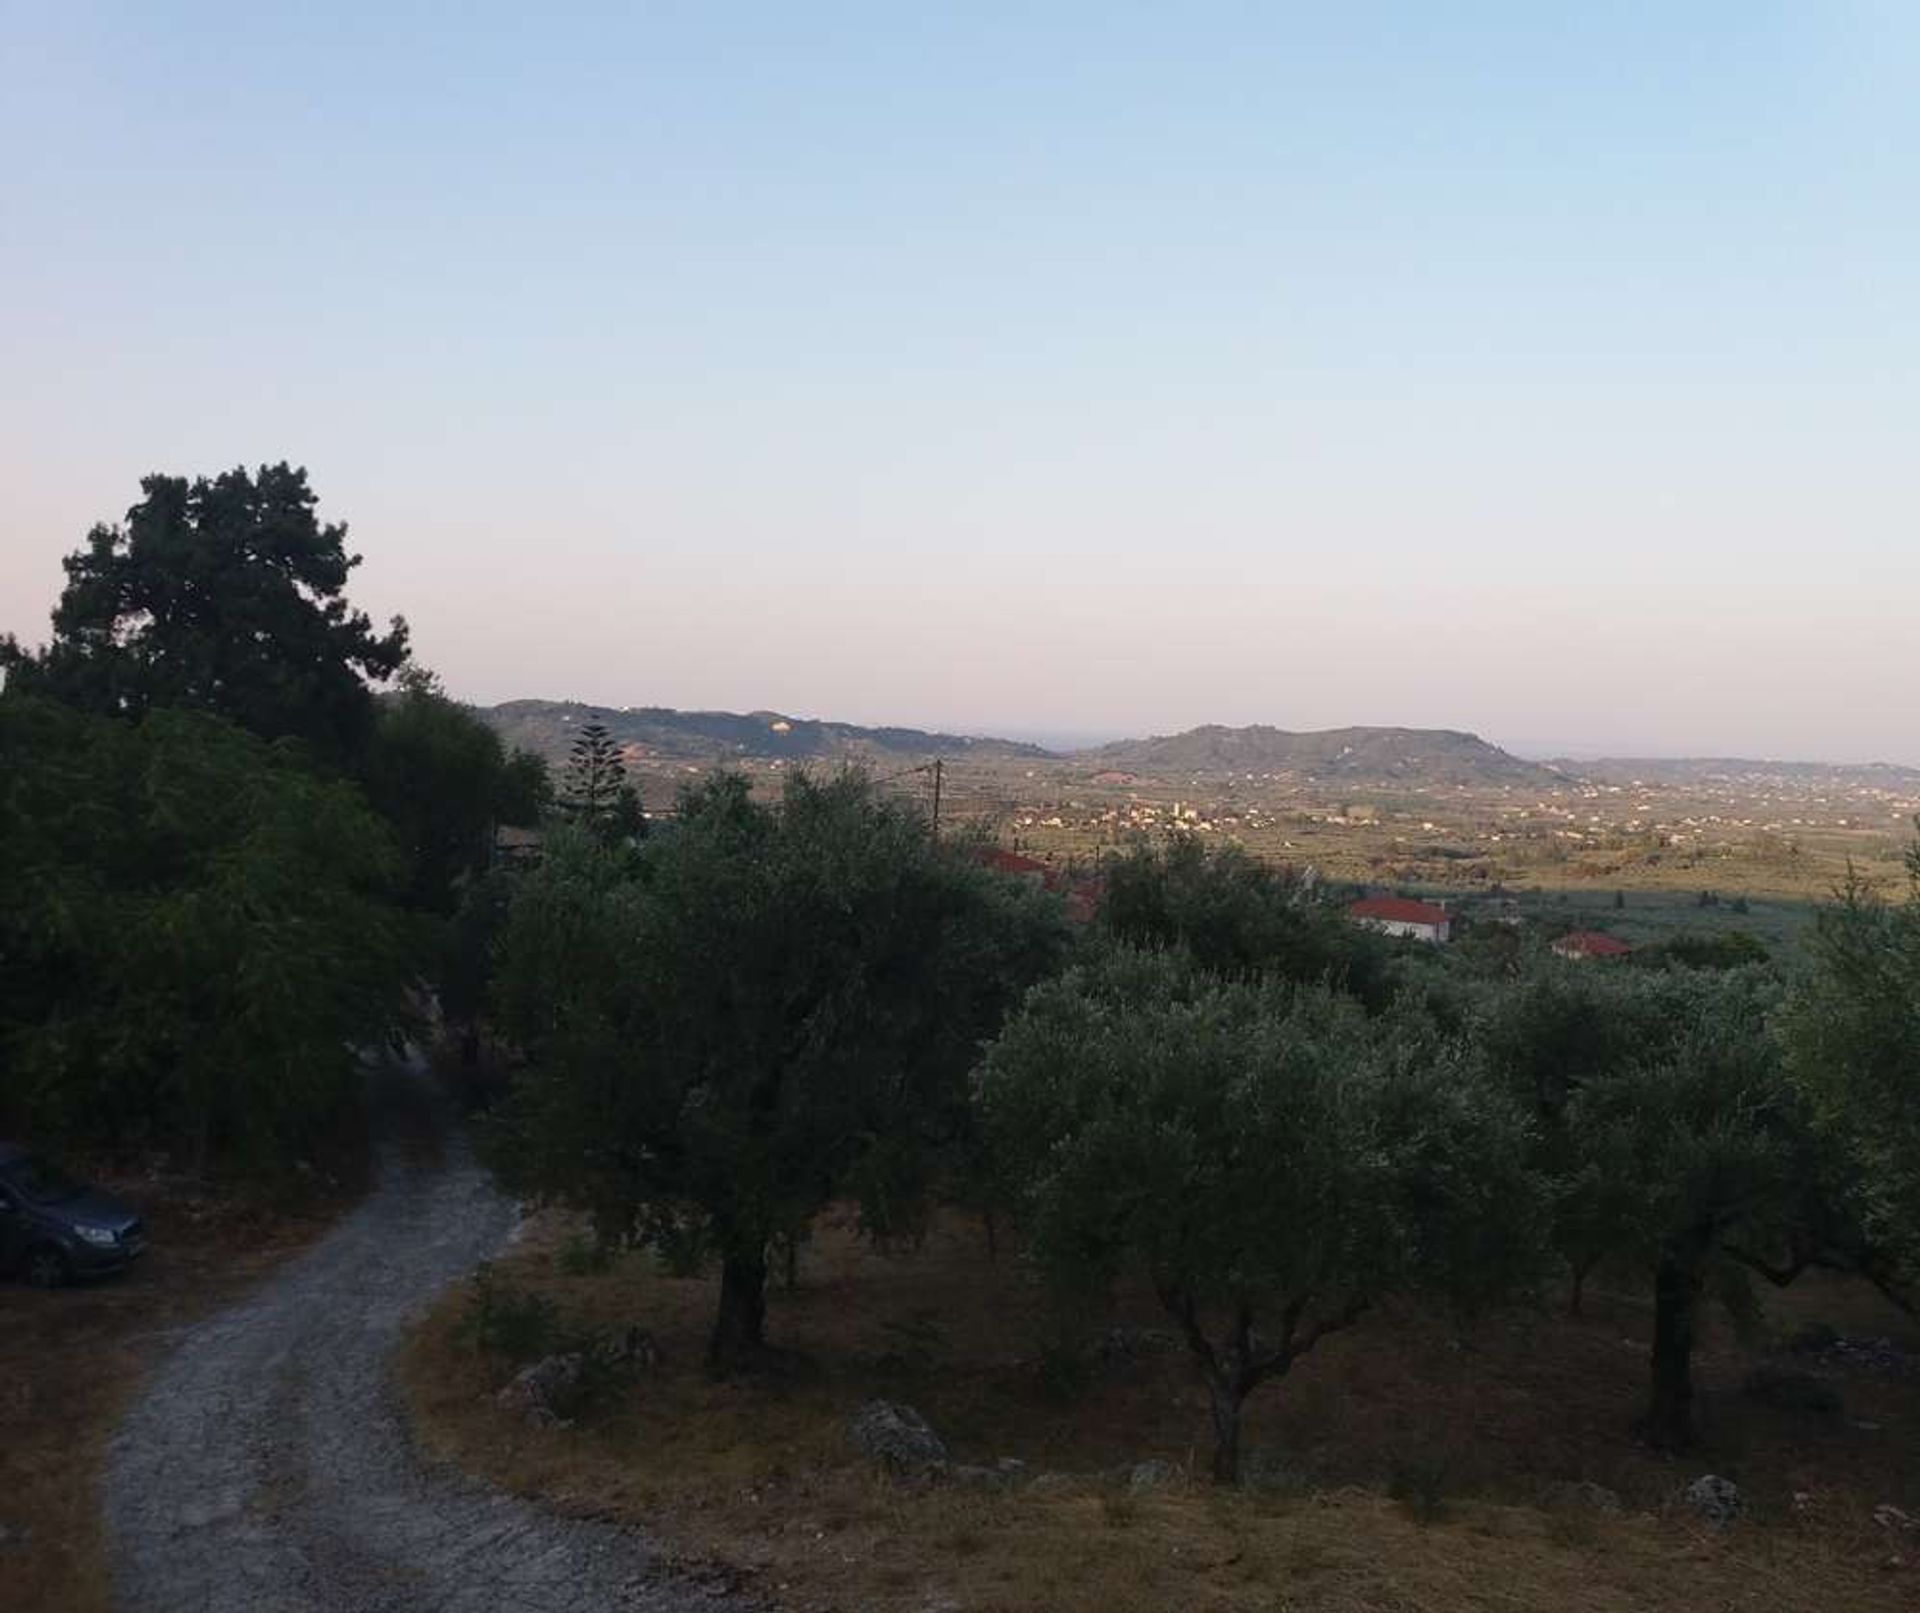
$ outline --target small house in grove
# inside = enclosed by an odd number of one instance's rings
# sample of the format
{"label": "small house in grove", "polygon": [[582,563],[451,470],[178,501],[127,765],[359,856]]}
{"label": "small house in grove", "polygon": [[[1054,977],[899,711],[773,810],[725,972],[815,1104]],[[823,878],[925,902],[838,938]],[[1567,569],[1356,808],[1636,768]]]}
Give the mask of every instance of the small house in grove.
{"label": "small house in grove", "polygon": [[1385,896],[1363,898],[1348,905],[1349,916],[1357,923],[1389,935],[1410,937],[1436,944],[1448,942],[1451,938],[1452,915],[1443,907],[1408,898]]}
{"label": "small house in grove", "polygon": [[1560,937],[1551,943],[1551,950],[1558,956],[1576,960],[1599,959],[1607,960],[1624,958],[1632,953],[1631,945],[1603,932],[1587,931],[1574,931]]}
{"label": "small house in grove", "polygon": [[1105,879],[1095,875],[1076,874],[1069,870],[1062,870],[1027,856],[998,847],[988,846],[976,851],[975,856],[982,865],[1000,874],[1034,884],[1063,896],[1067,919],[1076,924],[1091,924],[1105,895]]}

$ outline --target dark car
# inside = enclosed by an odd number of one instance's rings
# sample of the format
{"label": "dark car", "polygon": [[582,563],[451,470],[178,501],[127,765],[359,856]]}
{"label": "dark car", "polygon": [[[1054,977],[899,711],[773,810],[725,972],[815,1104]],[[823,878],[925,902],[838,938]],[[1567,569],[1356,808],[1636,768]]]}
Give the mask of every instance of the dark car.
{"label": "dark car", "polygon": [[111,1195],[73,1180],[41,1155],[0,1142],[0,1269],[19,1273],[35,1286],[53,1288],[76,1278],[119,1270],[135,1260],[146,1248],[146,1229],[138,1213]]}

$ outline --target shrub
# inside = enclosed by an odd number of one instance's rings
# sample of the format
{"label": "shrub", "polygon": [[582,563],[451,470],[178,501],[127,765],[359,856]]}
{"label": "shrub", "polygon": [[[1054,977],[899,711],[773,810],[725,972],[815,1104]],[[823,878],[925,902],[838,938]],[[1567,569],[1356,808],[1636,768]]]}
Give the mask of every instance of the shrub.
{"label": "shrub", "polygon": [[569,1236],[556,1255],[556,1267],[562,1275],[576,1277],[603,1274],[611,1269],[617,1252],[613,1245],[593,1235],[577,1232]]}
{"label": "shrub", "polygon": [[459,1336],[481,1354],[496,1356],[516,1366],[555,1352],[562,1340],[557,1309],[549,1298],[502,1285],[490,1264],[482,1264],[472,1277],[469,1305],[459,1324]]}

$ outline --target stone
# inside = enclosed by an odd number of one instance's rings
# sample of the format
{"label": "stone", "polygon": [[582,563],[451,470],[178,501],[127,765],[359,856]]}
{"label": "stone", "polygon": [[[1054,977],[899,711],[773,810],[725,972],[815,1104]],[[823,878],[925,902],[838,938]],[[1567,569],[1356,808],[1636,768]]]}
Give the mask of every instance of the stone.
{"label": "stone", "polygon": [[1920,1520],[1899,1507],[1890,1503],[1884,1503],[1875,1507],[1872,1515],[1876,1524],[1883,1528],[1894,1531],[1910,1531],[1920,1528]]}
{"label": "stone", "polygon": [[1727,1528],[1741,1516],[1744,1510],[1744,1501],[1738,1486],[1724,1477],[1708,1474],[1694,1481],[1683,1493],[1683,1500],[1709,1526],[1718,1529]]}
{"label": "stone", "polygon": [[1073,1491],[1079,1488],[1079,1481],[1071,1474],[1049,1471],[1035,1476],[1026,1487],[1028,1493],[1036,1496],[1057,1495]]}
{"label": "stone", "polygon": [[1572,1510],[1581,1509],[1617,1515],[1624,1510],[1623,1502],[1617,1492],[1595,1482],[1582,1480],[1549,1484],[1542,1498],[1548,1506]]}
{"label": "stone", "polygon": [[1748,1373],[1741,1391],[1747,1399],[1778,1409],[1833,1417],[1843,1414],[1843,1401],[1839,1389],[1828,1380],[1810,1372],[1773,1363],[1763,1363]]}
{"label": "stone", "polygon": [[529,1424],[544,1427],[565,1427],[571,1425],[565,1414],[571,1398],[578,1389],[585,1363],[580,1352],[566,1352],[544,1358],[521,1370],[494,1398],[502,1408],[518,1413]]}
{"label": "stone", "polygon": [[951,1462],[947,1447],[922,1415],[908,1405],[875,1399],[860,1407],[849,1420],[846,1431],[851,1442],[861,1453],[899,1475],[923,1475],[944,1470]]}
{"label": "stone", "polygon": [[1166,1487],[1177,1482],[1180,1472],[1170,1463],[1160,1459],[1151,1459],[1133,1465],[1128,1474],[1127,1481],[1128,1490],[1136,1492]]}

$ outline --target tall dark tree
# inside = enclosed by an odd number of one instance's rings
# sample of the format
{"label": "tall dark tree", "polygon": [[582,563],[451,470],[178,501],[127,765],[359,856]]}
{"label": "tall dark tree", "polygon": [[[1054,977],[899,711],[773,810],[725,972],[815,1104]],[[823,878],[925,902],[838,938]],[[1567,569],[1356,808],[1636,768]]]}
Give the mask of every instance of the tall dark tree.
{"label": "tall dark tree", "polygon": [[345,524],[320,522],[305,471],[283,463],[206,478],[153,475],[142,479],[142,497],[119,526],[99,525],[64,563],[68,582],[53,614],[51,641],[38,653],[0,644],[0,661],[15,692],[41,692],[94,713],[134,717],[161,707],[199,710],[226,718],[264,738],[297,737],[338,765],[357,760],[375,719],[370,684],[389,679],[407,659],[407,628],[397,617],[383,635],[344,598],[347,579],[360,558],[347,552]]}
{"label": "tall dark tree", "polygon": [[583,725],[572,744],[562,779],[559,804],[570,816],[604,838],[617,842],[644,837],[647,825],[637,791],[629,782],[621,753],[604,724],[595,719]]}
{"label": "tall dark tree", "polygon": [[794,777],[778,805],[755,803],[743,779],[723,776],[682,797],[676,830],[636,857],[594,835],[568,829],[549,836],[540,864],[517,884],[503,937],[496,995],[507,1031],[532,1060],[504,1109],[497,1159],[521,1187],[592,1211],[605,1234],[648,1242],[684,1259],[717,1255],[722,1280],[709,1357],[718,1370],[749,1363],[763,1346],[769,1250],[802,1237],[814,1215],[837,1194],[858,1198],[870,1227],[899,1230],[916,1216],[978,1045],[1064,941],[1058,900],[994,876],[929,837],[921,819],[853,774],[825,783]]}

